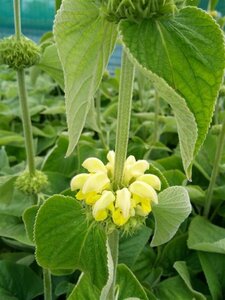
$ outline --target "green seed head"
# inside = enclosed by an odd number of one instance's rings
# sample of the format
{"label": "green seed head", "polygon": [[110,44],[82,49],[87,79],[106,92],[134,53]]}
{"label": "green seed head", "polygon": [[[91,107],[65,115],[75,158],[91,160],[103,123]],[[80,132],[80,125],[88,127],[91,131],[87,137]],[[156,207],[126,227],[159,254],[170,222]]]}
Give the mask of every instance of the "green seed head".
{"label": "green seed head", "polygon": [[15,36],[10,36],[10,37],[0,40],[0,63],[3,63],[16,70],[18,70],[30,67],[38,62],[40,58],[40,48],[31,40],[23,36],[22,35],[20,40],[17,40]]}
{"label": "green seed head", "polygon": [[105,14],[107,19],[112,22],[118,22],[123,19],[128,19],[133,21],[137,21],[143,19],[157,17],[161,16],[174,14],[176,9],[175,0],[118,0],[103,0],[103,4],[104,9],[103,10]]}
{"label": "green seed head", "polygon": [[38,194],[48,183],[48,179],[46,175],[42,172],[36,169],[35,174],[31,175],[28,171],[24,171],[17,179],[15,183],[16,188],[27,194]]}

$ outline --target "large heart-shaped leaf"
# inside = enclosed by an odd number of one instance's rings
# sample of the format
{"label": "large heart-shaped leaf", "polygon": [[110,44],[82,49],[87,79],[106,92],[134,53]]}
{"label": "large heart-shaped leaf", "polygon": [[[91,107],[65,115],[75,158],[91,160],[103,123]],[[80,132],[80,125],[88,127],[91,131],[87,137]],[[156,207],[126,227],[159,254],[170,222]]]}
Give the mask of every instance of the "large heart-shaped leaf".
{"label": "large heart-shaped leaf", "polygon": [[191,211],[191,206],[189,197],[187,192],[185,188],[180,186],[173,186],[175,187],[170,187],[161,192],[158,196],[159,200],[158,204],[153,206],[153,213],[155,220],[155,230],[153,238],[150,246],[157,246],[167,242],[174,236],[178,229],[181,223],[187,218]]}
{"label": "large heart-shaped leaf", "polygon": [[37,261],[43,268],[54,270],[69,270],[78,268],[87,273],[89,273],[92,281],[98,288],[102,288],[106,284],[108,276],[107,260],[106,237],[104,230],[93,223],[88,223],[84,210],[79,202],[75,198],[62,196],[63,195],[54,195],[45,202],[38,212],[36,220],[34,234],[36,246],[36,255]]}
{"label": "large heart-shaped leaf", "polygon": [[184,167],[188,177],[191,177],[191,167],[194,156],[198,151],[204,140],[210,124],[218,91],[221,84],[224,70],[225,62],[224,39],[223,34],[219,27],[209,15],[200,9],[193,7],[186,7],[174,16],[158,18],[143,19],[139,22],[132,22],[128,20],[122,21],[119,27],[123,43],[127,51],[135,63],[141,68],[154,84],[159,93],[172,107],[176,118],[180,140],[181,152]]}
{"label": "large heart-shaped leaf", "polygon": [[54,33],[59,56],[64,70],[65,86],[66,105],[68,129],[70,140],[69,147],[67,152],[68,156],[73,150],[77,143],[84,125],[91,103],[91,101],[100,83],[102,76],[114,47],[117,35],[116,25],[105,20],[101,15],[100,11],[94,2],[90,0],[65,0],[57,14],[54,27]]}

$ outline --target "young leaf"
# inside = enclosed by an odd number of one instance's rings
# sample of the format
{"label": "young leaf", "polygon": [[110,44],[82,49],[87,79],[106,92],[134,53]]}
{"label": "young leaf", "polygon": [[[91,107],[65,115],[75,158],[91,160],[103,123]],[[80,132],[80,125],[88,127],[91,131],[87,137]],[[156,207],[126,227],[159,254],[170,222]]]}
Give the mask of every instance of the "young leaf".
{"label": "young leaf", "polygon": [[191,206],[189,197],[187,192],[185,188],[179,186],[175,186],[167,189],[162,192],[158,195],[158,204],[153,206],[152,211],[153,209],[153,213],[155,220],[155,230],[153,238],[150,246],[157,246],[167,242],[174,236],[182,222],[187,218],[191,211]]}
{"label": "young leaf", "polygon": [[137,299],[148,300],[148,298],[143,287],[141,285],[135,276],[131,271],[126,265],[120,264],[122,265],[118,265],[117,274],[117,283],[119,287],[119,293],[118,300],[131,299]]}
{"label": "young leaf", "polygon": [[100,15],[100,11],[96,5],[90,0],[64,0],[57,14],[54,27],[54,33],[59,55],[64,71],[66,104],[67,118],[70,141],[67,155],[71,154],[78,141],[86,119],[91,103],[93,97],[100,83],[102,76],[114,47],[117,35],[116,25],[108,22]]}
{"label": "young leaf", "polygon": [[49,269],[60,270],[62,269],[69,270],[78,268],[85,272],[90,274],[92,282],[99,288],[102,288],[106,283],[108,276],[107,260],[106,239],[105,233],[101,227],[97,226],[93,223],[88,223],[85,213],[81,205],[75,198],[62,196],[63,195],[54,195],[47,200],[39,210],[37,215],[34,233],[36,247],[36,254],[37,262],[43,267]]}
{"label": "young leaf", "polygon": [[126,20],[121,22],[119,26],[120,32],[122,36],[122,42],[133,60],[150,78],[161,96],[172,106],[176,118],[180,140],[181,152],[184,168],[189,179],[191,175],[191,166],[195,155],[198,151],[204,140],[210,124],[218,91],[222,80],[225,63],[224,38],[222,32],[219,27],[209,15],[200,9],[193,7],[186,7],[173,17],[167,18],[156,18],[146,19],[136,23]]}
{"label": "young leaf", "polygon": [[189,230],[188,247],[191,249],[203,251],[210,252],[225,254],[225,229],[218,226],[214,225],[204,218],[199,216],[196,216],[192,221],[190,225]]}

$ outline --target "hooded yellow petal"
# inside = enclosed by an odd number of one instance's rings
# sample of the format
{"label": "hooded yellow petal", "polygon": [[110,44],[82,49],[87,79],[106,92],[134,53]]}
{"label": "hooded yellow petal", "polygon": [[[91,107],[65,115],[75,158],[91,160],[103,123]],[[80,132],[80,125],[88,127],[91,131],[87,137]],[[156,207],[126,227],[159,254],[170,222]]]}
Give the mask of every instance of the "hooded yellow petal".
{"label": "hooded yellow petal", "polygon": [[92,192],[101,193],[105,187],[109,184],[110,181],[106,173],[96,173],[94,174],[90,174],[89,178],[86,181],[82,188],[82,193],[84,194],[88,194],[86,193]]}
{"label": "hooded yellow petal", "polygon": [[131,195],[130,191],[126,188],[124,188],[122,189],[117,191],[116,194],[116,200],[115,207],[120,209],[122,212],[124,218],[128,218],[130,214],[131,204]]}
{"label": "hooded yellow petal", "polygon": [[[115,198],[114,194],[110,191],[104,191],[101,197],[96,202],[93,206],[93,210],[92,213],[94,218],[98,221],[103,220],[107,217],[108,213],[108,210],[111,210],[111,204],[114,202]],[[104,219],[101,218],[105,217],[104,218]]]}
{"label": "hooded yellow petal", "polygon": [[136,214],[142,216],[146,216],[150,213],[152,209],[151,207],[150,200],[148,199],[143,199],[141,203],[136,206],[135,210]]}
{"label": "hooded yellow petal", "polygon": [[153,188],[151,186],[144,182],[140,181],[134,181],[129,187],[130,192],[133,194],[145,199],[148,199],[153,202],[158,203],[158,198],[157,194]]}
{"label": "hooded yellow petal", "polygon": [[82,166],[86,169],[91,173],[102,172],[107,172],[107,170],[105,166],[102,161],[96,158],[92,157],[87,159],[83,162]]}
{"label": "hooded yellow petal", "polygon": [[[144,174],[144,173],[149,167],[149,163],[145,160],[137,160],[139,161],[134,161],[134,162],[129,164],[127,161],[125,164],[124,173],[124,177],[123,179],[125,184],[129,184],[129,183],[132,178],[136,178]],[[132,161],[132,159],[129,160]]]}
{"label": "hooded yellow petal", "polygon": [[73,191],[77,190],[82,188],[84,184],[87,180],[90,175],[91,174],[82,173],[73,177],[70,183],[71,189]]}
{"label": "hooded yellow petal", "polygon": [[112,177],[113,177],[114,173],[115,156],[115,152],[113,151],[109,151],[107,155],[107,158],[109,162],[106,164],[106,168],[107,168],[109,176]]}
{"label": "hooded yellow petal", "polygon": [[129,219],[129,217],[125,218],[122,212],[118,207],[112,214],[112,217],[114,224],[118,225],[116,226],[121,226],[125,224]]}
{"label": "hooded yellow petal", "polygon": [[137,178],[138,181],[142,181],[148,184],[158,191],[161,190],[161,182],[158,176],[151,174],[145,174]]}
{"label": "hooded yellow petal", "polygon": [[107,160],[108,158],[109,163],[114,164],[115,160],[115,152],[111,150],[112,151],[109,151],[107,155]]}

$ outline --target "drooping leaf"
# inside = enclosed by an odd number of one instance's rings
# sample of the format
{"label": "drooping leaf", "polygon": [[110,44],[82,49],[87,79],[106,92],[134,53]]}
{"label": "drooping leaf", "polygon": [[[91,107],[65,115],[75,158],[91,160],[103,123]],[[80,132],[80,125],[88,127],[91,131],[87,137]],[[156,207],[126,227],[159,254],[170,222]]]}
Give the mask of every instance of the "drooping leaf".
{"label": "drooping leaf", "polygon": [[167,242],[174,236],[182,222],[187,218],[191,211],[191,206],[189,197],[187,192],[185,188],[179,186],[175,186],[164,190],[158,196],[158,204],[153,206],[153,213],[155,220],[155,230],[153,238],[150,246],[157,246]]}
{"label": "drooping leaf", "polygon": [[60,195],[54,195],[47,200],[39,210],[37,215],[34,234],[35,238],[37,262],[44,268],[56,270],[72,270],[79,269],[90,275],[92,281],[98,288],[102,288],[106,283],[108,276],[107,261],[106,238],[105,233],[101,227],[97,226],[93,223],[88,223],[86,217],[84,210],[78,201],[71,197],[67,197]]}
{"label": "drooping leaf", "polygon": [[68,129],[70,140],[69,148],[66,154],[70,155],[77,143],[86,120],[87,114],[90,108],[91,101],[100,83],[104,71],[107,65],[109,57],[114,47],[117,35],[116,25],[108,22],[102,17],[98,8],[91,0],[80,0],[76,1],[70,0],[65,0],[57,14],[54,29],[54,33],[59,56],[64,70],[65,86],[66,105]]}
{"label": "drooping leaf", "polygon": [[36,275],[31,269],[25,266],[18,264],[10,262],[4,261],[0,261],[0,299],[9,300],[31,300],[43,293],[43,287],[41,278]]}
{"label": "drooping leaf", "polygon": [[197,216],[192,221],[190,225],[189,230],[188,247],[191,249],[209,252],[225,254],[225,229],[215,225],[211,223],[203,217]]}
{"label": "drooping leaf", "polygon": [[180,10],[177,15],[166,18],[157,18],[145,19],[139,22],[132,22],[128,20],[122,21],[119,27],[123,44],[133,60],[151,80],[161,96],[172,106],[177,122],[182,157],[184,168],[188,177],[191,178],[191,166],[194,158],[204,140],[210,124],[218,91],[222,80],[225,63],[224,39],[223,34],[219,27],[209,15],[200,9],[193,7],[187,7]]}
{"label": "drooping leaf", "polygon": [[204,295],[197,291],[193,289],[191,281],[191,278],[185,261],[177,261],[174,265],[174,267],[181,277],[189,290],[192,292],[194,299],[199,300],[206,300],[206,297]]}
{"label": "drooping leaf", "polygon": [[135,299],[148,300],[148,298],[143,287],[141,285],[135,276],[127,266],[123,264],[119,265],[118,264],[117,275],[117,283],[119,287],[119,293],[118,300],[131,299]]}

